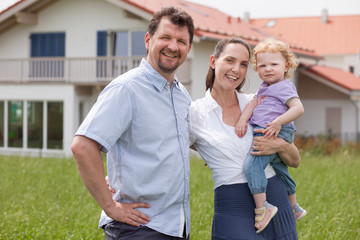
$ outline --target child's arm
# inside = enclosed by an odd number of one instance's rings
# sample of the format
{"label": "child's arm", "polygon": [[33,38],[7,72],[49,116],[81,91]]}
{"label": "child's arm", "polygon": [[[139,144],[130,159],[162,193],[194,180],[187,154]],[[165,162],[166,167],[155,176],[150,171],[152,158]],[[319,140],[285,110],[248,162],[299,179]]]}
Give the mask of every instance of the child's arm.
{"label": "child's arm", "polygon": [[264,133],[265,137],[271,138],[270,137],[272,136],[277,137],[283,125],[295,120],[299,117],[304,113],[304,109],[302,104],[299,98],[293,98],[289,103],[288,105],[289,107],[288,111],[278,117],[270,123],[265,125],[269,128],[265,129]]}
{"label": "child's arm", "polygon": [[235,127],[235,133],[241,138],[246,134],[247,128],[247,123],[248,121],[251,117],[254,109],[257,105],[257,100],[258,99],[254,98],[247,104],[242,112],[238,122],[237,123]]}

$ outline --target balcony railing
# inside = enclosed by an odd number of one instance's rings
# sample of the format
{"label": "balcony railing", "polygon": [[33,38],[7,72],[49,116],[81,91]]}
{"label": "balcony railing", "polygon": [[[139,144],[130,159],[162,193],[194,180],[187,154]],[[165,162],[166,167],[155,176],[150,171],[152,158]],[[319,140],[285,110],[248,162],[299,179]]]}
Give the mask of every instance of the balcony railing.
{"label": "balcony railing", "polygon": [[41,81],[48,82],[59,82],[82,83],[108,82],[125,72],[140,65],[142,57],[114,57],[74,58],[65,58],[61,57],[45,58],[8,59],[0,59],[0,82],[37,82]]}

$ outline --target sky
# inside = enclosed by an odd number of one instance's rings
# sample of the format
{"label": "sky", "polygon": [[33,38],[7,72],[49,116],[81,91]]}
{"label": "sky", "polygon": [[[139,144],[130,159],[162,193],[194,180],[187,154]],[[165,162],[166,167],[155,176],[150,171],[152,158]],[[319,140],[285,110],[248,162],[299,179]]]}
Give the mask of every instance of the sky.
{"label": "sky", "polygon": [[218,9],[226,13],[235,17],[244,17],[245,12],[249,12],[251,18],[261,18],[284,17],[318,16],[320,16],[323,9],[327,9],[329,15],[347,15],[360,14],[360,0],[281,0],[187,0],[189,1],[207,5]]}
{"label": "sky", "polygon": [[[360,0],[285,0],[187,0],[216,8],[226,13],[235,17],[244,17],[245,12],[249,12],[251,18],[261,18],[284,17],[315,16],[320,16],[323,9],[326,8],[329,15],[345,15],[360,14]],[[19,0],[0,0],[0,11],[1,11]]]}

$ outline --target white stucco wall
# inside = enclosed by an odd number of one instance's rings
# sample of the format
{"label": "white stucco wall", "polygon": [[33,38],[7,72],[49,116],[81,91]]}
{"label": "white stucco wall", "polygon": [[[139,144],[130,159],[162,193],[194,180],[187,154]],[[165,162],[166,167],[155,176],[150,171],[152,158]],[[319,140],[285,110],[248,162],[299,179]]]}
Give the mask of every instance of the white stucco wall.
{"label": "white stucco wall", "polygon": [[348,137],[346,135],[353,137],[355,136],[355,130],[356,112],[355,107],[350,101],[346,100],[301,100],[304,106],[305,112],[300,118],[295,121],[297,128],[297,134],[305,135],[305,136],[322,134],[323,135],[327,135],[327,130],[325,126],[326,120],[326,108],[341,108],[341,130],[343,134],[343,137]]}
{"label": "white stucco wall", "polygon": [[349,67],[352,66],[354,67],[354,74],[359,77],[360,77],[360,51],[359,49],[359,54],[338,55],[328,55],[324,56],[324,59],[321,63],[321,65],[325,65],[329,67],[339,68],[347,72],[349,72]]}
{"label": "white stucco wall", "polygon": [[[352,55],[348,55],[344,57],[344,66],[343,70],[345,71],[349,71],[349,66],[353,66],[354,68],[354,74],[359,77],[360,77],[360,50],[359,48],[359,53],[357,54]],[[360,49],[360,46],[359,47]]]}
{"label": "white stucco wall", "polygon": [[247,76],[246,81],[247,81],[244,86],[243,90],[247,93],[250,93],[255,94],[260,85],[262,81],[259,77],[257,72],[253,70],[251,63],[248,68]]}
{"label": "white stucco wall", "polygon": [[9,59],[18,58],[25,58],[29,57],[30,53],[30,41],[28,31],[28,27],[23,25],[20,25],[5,32],[0,35],[0,59],[6,59],[11,58]]}
{"label": "white stucco wall", "polygon": [[[74,100],[73,104],[74,106],[73,110],[74,112],[74,118],[73,125],[72,134],[74,134],[82,122],[82,121],[86,116],[96,101],[99,94],[101,90],[96,88],[97,87],[93,87],[93,90],[91,94],[92,95],[80,96],[74,92]],[[83,119],[80,119],[80,112],[79,105],[81,101],[83,105]]]}
{"label": "white stucco wall", "polygon": [[66,57],[92,57],[96,56],[96,51],[97,31],[104,30],[120,31],[121,30],[141,30],[146,31],[148,23],[147,20],[126,18],[125,13],[122,9],[104,0],[61,0],[46,8],[38,13],[38,24],[34,25],[18,25],[5,32],[0,35],[0,58],[26,58],[30,56],[30,41],[29,37],[32,33],[65,32],[65,53]]}
{"label": "white stucco wall", "polygon": [[321,60],[320,65],[325,65],[329,67],[338,68],[343,69],[344,63],[344,56],[342,55],[326,55],[322,61]]}
{"label": "white stucco wall", "polygon": [[208,73],[210,58],[211,54],[212,54],[216,44],[216,42],[212,41],[203,41],[199,42],[193,43],[192,52],[193,57],[192,64],[192,75],[191,73],[192,78],[191,93],[192,100],[195,100],[204,97],[205,91],[205,82],[207,71]]}

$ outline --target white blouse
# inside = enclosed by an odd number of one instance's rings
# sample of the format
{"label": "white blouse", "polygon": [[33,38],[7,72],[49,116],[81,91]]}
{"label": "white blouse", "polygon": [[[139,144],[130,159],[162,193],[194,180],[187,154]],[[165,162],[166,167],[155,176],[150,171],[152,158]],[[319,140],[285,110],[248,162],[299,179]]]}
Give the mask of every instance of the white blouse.
{"label": "white blouse", "polygon": [[[243,165],[247,156],[249,153],[253,138],[252,134],[253,130],[252,126],[248,123],[248,129],[246,134],[243,138],[239,138],[235,133],[234,127],[225,124],[222,120],[222,109],[212,97],[209,90],[205,93],[205,97],[192,102],[189,113],[190,145],[194,146],[206,162],[210,169],[211,169],[216,188],[222,185],[226,185],[247,182],[243,169]],[[243,110],[246,104],[253,98],[253,94],[245,94],[236,92],[240,108]],[[265,173],[268,179],[275,175],[275,170],[270,166],[266,166]]]}

